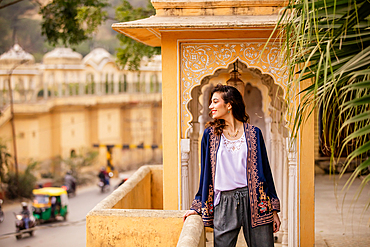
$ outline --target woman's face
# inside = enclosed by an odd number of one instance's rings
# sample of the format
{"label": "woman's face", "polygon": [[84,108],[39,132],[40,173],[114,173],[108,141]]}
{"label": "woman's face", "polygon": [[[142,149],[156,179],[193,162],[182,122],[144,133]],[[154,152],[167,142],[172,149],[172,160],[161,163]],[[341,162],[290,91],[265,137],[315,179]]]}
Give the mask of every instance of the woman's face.
{"label": "woman's face", "polygon": [[209,109],[211,109],[211,112],[213,119],[224,119],[225,117],[228,113],[228,106],[231,104],[225,104],[224,100],[222,98],[220,93],[219,92],[215,92],[212,97],[210,107],[209,105]]}

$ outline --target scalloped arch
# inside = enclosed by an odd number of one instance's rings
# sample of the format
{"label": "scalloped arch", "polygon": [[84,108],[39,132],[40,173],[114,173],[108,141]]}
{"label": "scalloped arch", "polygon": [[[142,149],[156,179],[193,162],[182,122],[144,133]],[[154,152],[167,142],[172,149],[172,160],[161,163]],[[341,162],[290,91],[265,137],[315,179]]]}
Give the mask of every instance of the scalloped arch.
{"label": "scalloped arch", "polygon": [[253,72],[260,75],[262,80],[269,90],[270,99],[274,94],[278,100],[272,100],[272,106],[280,111],[284,111],[286,104],[283,99],[287,82],[287,76],[285,72],[285,66],[282,65],[279,59],[279,47],[272,45],[267,46],[263,49],[265,43],[237,42],[223,42],[221,43],[182,43],[180,49],[181,53],[180,76],[180,110],[181,138],[186,138],[191,127],[192,115],[188,108],[188,104],[192,98],[192,90],[196,87],[208,83],[209,79],[217,73],[219,74],[223,70],[228,70],[229,66],[235,61],[239,59],[241,65]]}

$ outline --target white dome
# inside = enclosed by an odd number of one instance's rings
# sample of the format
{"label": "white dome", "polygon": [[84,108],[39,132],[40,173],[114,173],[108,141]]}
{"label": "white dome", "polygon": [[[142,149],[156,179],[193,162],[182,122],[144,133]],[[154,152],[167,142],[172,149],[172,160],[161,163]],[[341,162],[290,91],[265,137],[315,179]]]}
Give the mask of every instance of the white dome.
{"label": "white dome", "polygon": [[47,64],[53,64],[74,63],[81,63],[82,57],[83,56],[79,53],[75,52],[70,48],[56,48],[50,52],[46,53],[43,58],[44,63]]}
{"label": "white dome", "polygon": [[0,56],[0,61],[2,64],[9,63],[14,63],[19,62],[24,60],[33,63],[35,62],[34,56],[29,53],[25,52],[19,44],[15,44],[9,51],[5,53]]}
{"label": "white dome", "polygon": [[140,64],[140,70],[146,70],[161,71],[162,67],[162,56],[160,55],[153,55],[149,60],[148,57],[143,57],[143,58]]}
{"label": "white dome", "polygon": [[115,63],[115,59],[114,58],[109,52],[102,48],[97,48],[93,50],[90,53],[84,57],[83,62],[85,65],[89,65],[99,70],[102,69],[105,64],[109,62]]}

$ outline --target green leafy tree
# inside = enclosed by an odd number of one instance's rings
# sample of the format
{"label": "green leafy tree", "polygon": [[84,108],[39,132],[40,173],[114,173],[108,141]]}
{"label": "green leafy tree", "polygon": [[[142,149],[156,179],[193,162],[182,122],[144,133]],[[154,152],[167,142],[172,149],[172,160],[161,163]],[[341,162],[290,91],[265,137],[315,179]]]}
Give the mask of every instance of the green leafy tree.
{"label": "green leafy tree", "polygon": [[[0,39],[0,51],[7,51],[13,43],[16,29],[14,25],[23,27],[30,26],[27,30],[35,30],[34,20],[24,19],[23,15],[26,11],[31,9],[40,8],[39,12],[42,16],[41,27],[41,32],[52,46],[63,45],[67,47],[75,47],[92,38],[102,24],[107,20],[122,21],[130,21],[145,18],[155,14],[155,10],[151,4],[150,0],[145,0],[140,1],[141,6],[146,1],[147,7],[133,7],[130,2],[134,2],[137,6],[138,1],[132,1],[122,0],[121,4],[117,5],[115,18],[108,17],[108,0],[54,0],[49,2],[44,6],[36,0],[5,0],[0,2],[0,29],[2,36]],[[117,34],[121,45],[117,52],[118,63],[123,67],[127,66],[129,70],[138,70],[141,61],[144,56],[149,58],[156,54],[160,54],[160,47],[151,47],[135,41],[121,34]],[[37,39],[29,37],[30,44],[35,44]],[[22,23],[13,20],[19,18],[26,21]],[[23,47],[28,51],[33,52],[31,48]],[[36,42],[41,44],[43,40],[40,39]],[[118,0],[109,2],[116,4]],[[33,23],[31,28],[31,22]]]}
{"label": "green leafy tree", "polygon": [[32,198],[32,191],[35,187],[37,179],[32,173],[36,168],[39,162],[31,161],[24,172],[20,172],[18,178],[18,184],[16,180],[16,174],[10,170],[7,174],[5,182],[7,183],[7,189],[6,194],[7,198],[11,199],[22,198]]}
{"label": "green leafy tree", "polygon": [[[14,39],[18,38],[23,28],[27,28],[29,31],[31,26],[39,22],[35,20],[30,20],[25,17],[26,13],[38,7],[38,4],[31,0],[13,1],[5,0],[0,2],[0,34],[1,32],[0,41],[0,51],[7,51],[14,43]],[[33,39],[33,35],[29,34],[27,38],[31,40]]]}
{"label": "green leafy tree", "polygon": [[[326,148],[325,152],[331,156],[331,164],[334,165],[339,157],[343,156],[347,157],[342,173],[344,173],[352,161],[357,160],[359,164],[345,186],[350,186],[358,175],[369,169],[370,163],[370,104],[370,2],[366,0],[321,0],[317,1],[305,0],[290,0],[276,28],[281,28],[284,36],[284,49],[286,62],[289,66],[290,83],[287,87],[296,92],[303,81],[310,81],[309,86],[299,92],[302,98],[298,108],[294,113],[294,134],[298,132],[299,128],[313,112],[313,109],[322,108],[323,133],[322,138],[323,143]],[[370,180],[369,174],[363,179],[362,186],[366,185]]]}
{"label": "green leafy tree", "polygon": [[57,45],[61,43],[65,46],[77,45],[81,42],[90,38],[92,34],[101,23],[107,19],[107,12],[102,9],[108,6],[108,4],[105,0],[54,0],[41,8],[39,13],[43,16],[42,27],[42,34],[46,36],[47,40],[53,45]]}
{"label": "green leafy tree", "polygon": [[0,184],[4,181],[6,172],[9,168],[10,163],[11,155],[12,154],[8,153],[6,145],[0,140]]}
{"label": "green leafy tree", "polygon": [[[120,41],[121,46],[117,49],[117,53],[118,63],[123,67],[127,66],[131,70],[138,70],[141,61],[144,56],[149,58],[153,56],[161,53],[161,48],[148,46],[138,42],[128,37],[118,33],[118,38]],[[146,18],[151,16],[155,14],[155,10],[150,1],[148,0],[146,8],[140,7],[135,8],[126,0],[122,0],[122,4],[116,7],[116,19],[121,22],[126,22]]]}
{"label": "green leafy tree", "polygon": [[98,155],[98,152],[93,151],[84,149],[81,149],[79,153],[73,153],[70,158],[64,159],[63,158],[63,162],[67,165],[67,169],[68,169],[72,171],[72,175],[76,178],[78,184],[83,184],[84,182],[83,180],[84,178],[80,176],[82,174],[81,171],[82,168],[90,166],[94,164]]}

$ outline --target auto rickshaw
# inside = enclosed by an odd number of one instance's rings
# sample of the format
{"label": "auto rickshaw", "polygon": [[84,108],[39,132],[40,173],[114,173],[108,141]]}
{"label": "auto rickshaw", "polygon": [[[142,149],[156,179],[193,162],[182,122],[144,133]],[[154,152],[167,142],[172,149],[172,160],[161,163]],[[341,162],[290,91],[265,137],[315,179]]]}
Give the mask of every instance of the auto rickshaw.
{"label": "auto rickshaw", "polygon": [[38,222],[42,223],[46,221],[56,220],[62,217],[64,221],[67,219],[68,207],[68,197],[67,192],[63,188],[53,187],[44,187],[46,188],[34,189],[33,194],[34,198],[32,208],[33,212],[33,216],[35,217]]}

